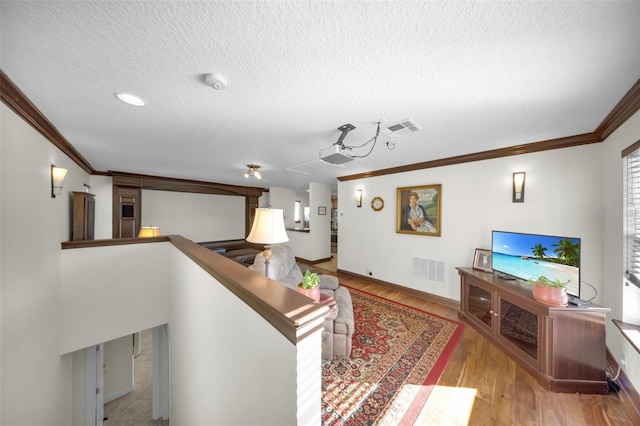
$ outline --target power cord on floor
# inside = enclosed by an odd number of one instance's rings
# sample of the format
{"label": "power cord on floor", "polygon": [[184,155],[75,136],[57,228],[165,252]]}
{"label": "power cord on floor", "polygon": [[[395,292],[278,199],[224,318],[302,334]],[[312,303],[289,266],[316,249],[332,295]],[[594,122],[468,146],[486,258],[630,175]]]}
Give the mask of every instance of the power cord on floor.
{"label": "power cord on floor", "polygon": [[617,367],[617,371],[614,377],[610,377],[611,375],[611,373],[609,371],[609,367],[611,367],[611,364],[608,364],[606,372],[607,377],[614,381],[618,380],[621,370],[621,368],[619,364]]}
{"label": "power cord on floor", "polygon": [[620,386],[614,382],[618,380],[621,371],[621,367],[618,363],[617,367],[617,371],[613,378],[610,373],[609,370],[612,364],[608,364],[606,369],[605,369],[608,386],[610,391],[617,393],[620,391]]}

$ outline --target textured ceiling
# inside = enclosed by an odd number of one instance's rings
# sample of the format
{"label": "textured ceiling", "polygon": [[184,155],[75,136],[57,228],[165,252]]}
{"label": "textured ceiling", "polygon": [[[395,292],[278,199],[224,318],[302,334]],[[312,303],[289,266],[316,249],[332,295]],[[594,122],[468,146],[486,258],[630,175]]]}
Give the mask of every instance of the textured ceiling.
{"label": "textured ceiling", "polygon": [[[584,133],[593,131],[640,76],[640,2],[458,2],[198,1],[1,1],[1,34],[0,67],[97,171],[112,170],[253,186],[282,186],[305,190],[309,181],[336,184],[335,177]],[[349,145],[361,145],[374,135],[377,121],[383,117],[389,124],[409,117],[422,126],[422,131],[401,135],[394,150],[388,149],[382,136],[370,156],[336,167],[317,160],[319,151],[332,145],[340,135],[338,127],[349,122],[357,127],[343,141]],[[130,91],[149,101],[145,108],[127,106],[113,96],[114,91]],[[203,83],[205,73],[219,73],[227,79],[227,90],[217,91]],[[262,165],[262,181],[246,181],[242,176],[250,162]]]}

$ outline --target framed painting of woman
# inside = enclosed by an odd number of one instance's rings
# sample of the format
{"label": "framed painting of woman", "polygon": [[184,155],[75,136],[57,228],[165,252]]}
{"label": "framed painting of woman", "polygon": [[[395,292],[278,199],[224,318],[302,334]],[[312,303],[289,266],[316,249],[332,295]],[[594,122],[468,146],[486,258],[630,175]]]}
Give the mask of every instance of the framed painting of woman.
{"label": "framed painting of woman", "polygon": [[397,188],[396,233],[403,233],[430,236],[441,236],[441,184]]}

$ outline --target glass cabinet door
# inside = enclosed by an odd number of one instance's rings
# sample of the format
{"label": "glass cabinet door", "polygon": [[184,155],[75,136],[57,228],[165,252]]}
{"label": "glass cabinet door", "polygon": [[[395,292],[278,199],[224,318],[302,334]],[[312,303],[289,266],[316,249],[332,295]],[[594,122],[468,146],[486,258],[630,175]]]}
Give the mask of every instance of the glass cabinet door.
{"label": "glass cabinet door", "polygon": [[468,285],[469,292],[468,295],[468,312],[490,327],[492,326],[492,319],[493,315],[492,304],[492,294],[485,290],[470,283]]}
{"label": "glass cabinet door", "polygon": [[500,303],[500,335],[522,350],[533,358],[537,360],[538,356],[538,326],[539,320],[538,315],[530,312],[501,298]]}

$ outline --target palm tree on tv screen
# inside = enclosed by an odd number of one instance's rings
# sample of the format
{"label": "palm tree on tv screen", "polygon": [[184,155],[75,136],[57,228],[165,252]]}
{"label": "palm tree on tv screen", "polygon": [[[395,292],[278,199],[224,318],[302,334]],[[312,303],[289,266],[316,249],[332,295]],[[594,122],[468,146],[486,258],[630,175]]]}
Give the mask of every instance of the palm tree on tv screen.
{"label": "palm tree on tv screen", "polygon": [[564,264],[572,266],[578,266],[579,256],[579,245],[575,243],[570,238],[560,239],[557,244],[553,244],[554,248],[554,252],[557,256]]}
{"label": "palm tree on tv screen", "polygon": [[533,256],[540,259],[546,257],[546,253],[545,252],[549,249],[540,244],[536,244],[535,246],[531,248]]}

